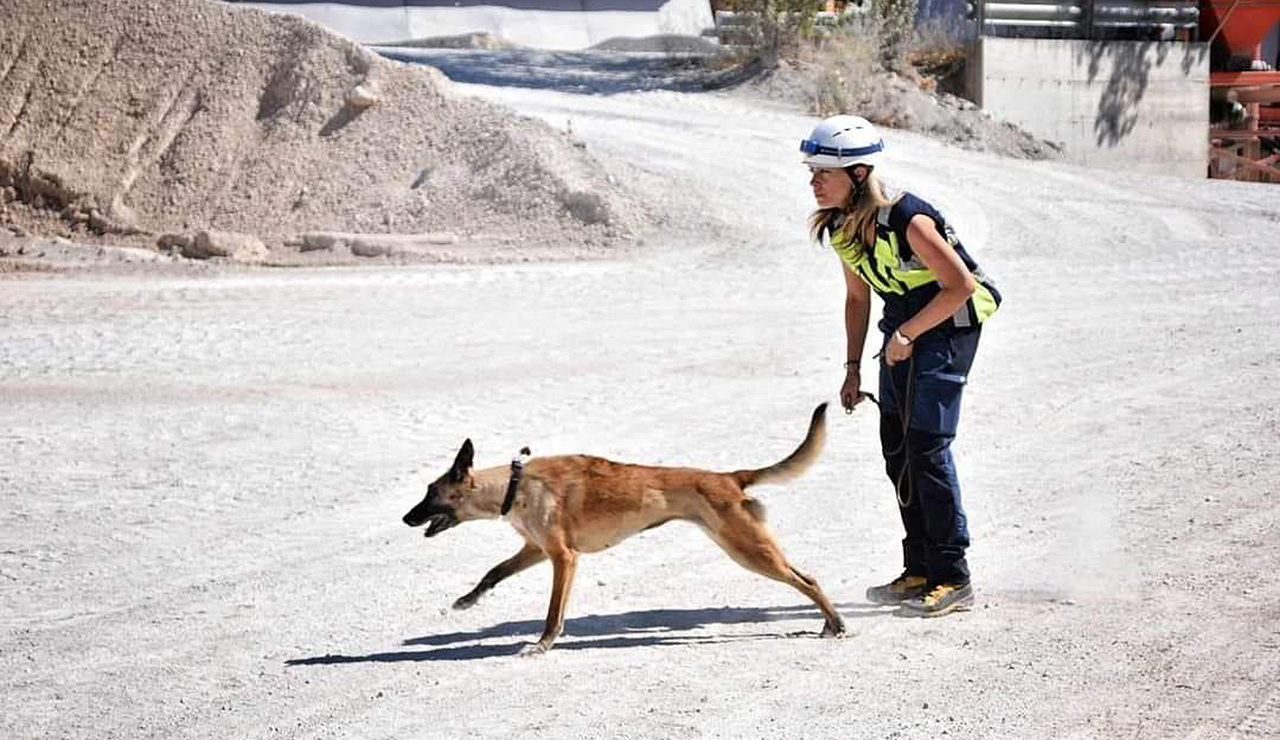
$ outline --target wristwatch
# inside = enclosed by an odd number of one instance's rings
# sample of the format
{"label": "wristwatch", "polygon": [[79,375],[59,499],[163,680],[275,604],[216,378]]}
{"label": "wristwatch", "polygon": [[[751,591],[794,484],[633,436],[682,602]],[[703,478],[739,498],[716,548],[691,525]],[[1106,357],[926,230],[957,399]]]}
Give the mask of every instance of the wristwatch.
{"label": "wristwatch", "polygon": [[892,336],[900,345],[907,346],[912,344],[914,340],[906,335],[900,330],[895,330]]}

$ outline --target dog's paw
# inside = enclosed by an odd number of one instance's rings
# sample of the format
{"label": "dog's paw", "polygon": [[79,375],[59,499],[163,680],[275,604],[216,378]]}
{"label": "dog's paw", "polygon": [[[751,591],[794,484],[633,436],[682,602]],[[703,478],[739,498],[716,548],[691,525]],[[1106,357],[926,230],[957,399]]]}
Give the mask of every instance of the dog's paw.
{"label": "dog's paw", "polygon": [[840,624],[833,628],[830,624],[826,624],[823,629],[820,636],[823,638],[831,638],[840,639],[846,637],[848,633],[844,625]]}
{"label": "dog's paw", "polygon": [[549,647],[540,642],[528,644],[522,647],[518,653],[519,657],[526,658],[534,657],[544,655],[547,651]]}
{"label": "dog's paw", "polygon": [[455,610],[465,610],[470,608],[475,605],[478,599],[475,596],[465,595],[453,602],[452,607]]}

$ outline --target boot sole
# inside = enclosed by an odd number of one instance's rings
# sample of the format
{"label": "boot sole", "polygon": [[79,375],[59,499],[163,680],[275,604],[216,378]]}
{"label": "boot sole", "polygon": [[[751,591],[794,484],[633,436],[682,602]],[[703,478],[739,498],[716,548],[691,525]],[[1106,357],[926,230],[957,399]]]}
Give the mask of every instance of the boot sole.
{"label": "boot sole", "polygon": [[935,610],[919,609],[907,604],[902,605],[901,610],[904,616],[923,618],[934,618],[944,616],[954,612],[969,611],[974,607],[974,599],[969,599],[955,602],[945,607]]}
{"label": "boot sole", "polygon": [[910,594],[897,598],[881,598],[873,597],[869,594],[865,595],[868,602],[877,605],[886,605],[890,606],[897,605],[902,605],[925,594],[923,592],[915,594]]}

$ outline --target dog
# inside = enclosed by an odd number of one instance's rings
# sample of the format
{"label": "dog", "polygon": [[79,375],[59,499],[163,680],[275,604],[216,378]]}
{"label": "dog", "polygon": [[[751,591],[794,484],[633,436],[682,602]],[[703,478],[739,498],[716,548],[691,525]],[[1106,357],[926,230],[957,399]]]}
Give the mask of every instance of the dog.
{"label": "dog", "polygon": [[547,652],[562,631],[567,602],[580,553],[600,552],[635,534],[678,520],[695,523],[741,567],[792,586],[814,602],[826,618],[822,636],[843,636],[844,622],[816,581],[789,564],[766,525],[763,504],[744,493],[748,486],[789,481],[811,466],[824,444],[826,402],[814,409],[805,438],[784,460],[765,468],[730,472],[626,464],[586,455],[535,457],[524,463],[473,470],[474,449],[470,438],[463,443],[450,469],[427,487],[425,497],[402,518],[411,528],[426,524],[425,537],[431,538],[467,520],[505,518],[525,541],[519,552],[489,570],[472,590],[455,601],[454,609],[467,609],[499,582],[549,558],[553,568],[553,586],[544,630],[539,640],[521,650],[525,656]]}

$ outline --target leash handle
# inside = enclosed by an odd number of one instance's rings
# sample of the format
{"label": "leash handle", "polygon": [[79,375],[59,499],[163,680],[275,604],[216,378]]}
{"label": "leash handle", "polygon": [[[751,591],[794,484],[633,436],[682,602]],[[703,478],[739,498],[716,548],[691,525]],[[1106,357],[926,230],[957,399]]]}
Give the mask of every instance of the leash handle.
{"label": "leash handle", "polygon": [[519,455],[512,460],[511,465],[511,474],[507,490],[501,508],[500,513],[504,516],[508,514],[514,503],[516,491],[521,480],[523,472],[523,467],[528,457],[531,453],[530,449],[526,446],[520,449]]}
{"label": "leash handle", "polygon": [[[857,395],[858,398],[866,398],[879,408],[881,405],[879,401],[873,393],[863,391],[859,391]],[[852,414],[854,409],[853,406],[845,407],[845,412],[847,415]]]}

